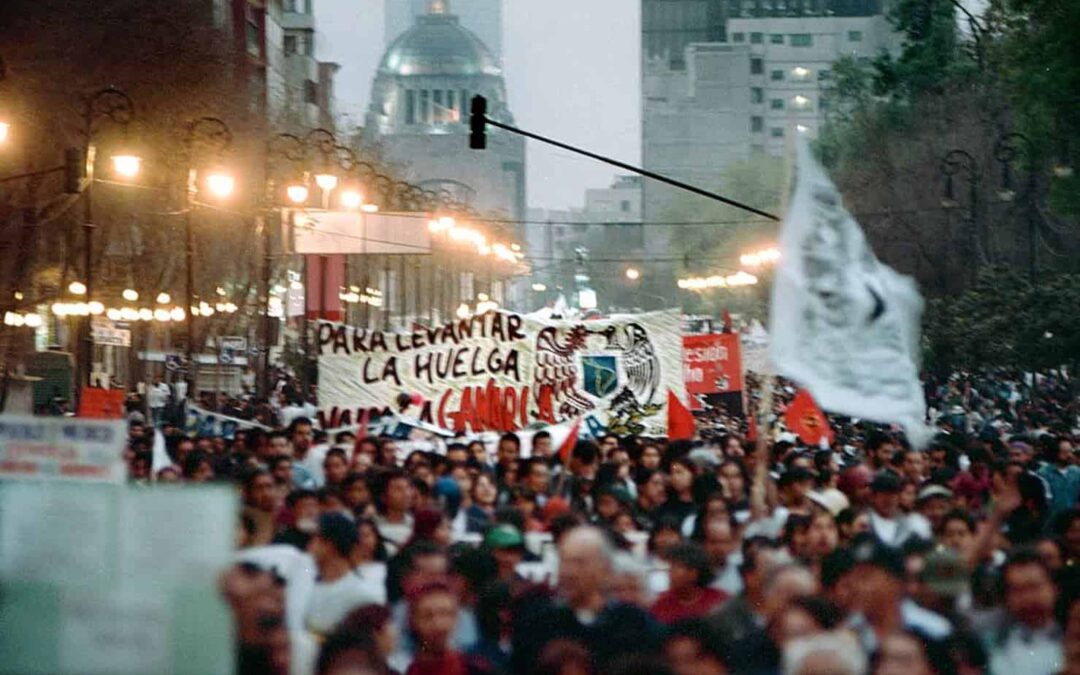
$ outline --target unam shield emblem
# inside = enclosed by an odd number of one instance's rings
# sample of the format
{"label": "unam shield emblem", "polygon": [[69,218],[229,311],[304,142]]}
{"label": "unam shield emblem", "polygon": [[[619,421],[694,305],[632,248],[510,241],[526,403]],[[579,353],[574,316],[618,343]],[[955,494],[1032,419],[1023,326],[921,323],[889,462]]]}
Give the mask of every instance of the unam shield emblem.
{"label": "unam shield emblem", "polygon": [[583,388],[588,394],[598,398],[604,398],[614,393],[618,386],[618,380],[617,361],[615,356],[606,355],[604,356],[582,356]]}

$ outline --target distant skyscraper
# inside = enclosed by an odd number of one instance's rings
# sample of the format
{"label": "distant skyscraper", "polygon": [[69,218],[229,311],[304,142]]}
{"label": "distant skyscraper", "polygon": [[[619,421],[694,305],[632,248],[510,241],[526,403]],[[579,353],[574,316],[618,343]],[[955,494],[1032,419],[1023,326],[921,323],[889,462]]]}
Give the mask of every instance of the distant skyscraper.
{"label": "distant skyscraper", "polygon": [[[501,66],[503,54],[502,0],[443,0],[447,10],[458,17],[461,25],[479,37]],[[399,36],[412,27],[417,16],[425,15],[428,10],[429,0],[385,0],[385,42],[388,46]]]}
{"label": "distant skyscraper", "polygon": [[729,0],[642,0],[642,55],[644,60],[666,58],[672,70],[683,70],[685,66],[684,49],[691,43],[724,41],[725,35],[725,25]]}

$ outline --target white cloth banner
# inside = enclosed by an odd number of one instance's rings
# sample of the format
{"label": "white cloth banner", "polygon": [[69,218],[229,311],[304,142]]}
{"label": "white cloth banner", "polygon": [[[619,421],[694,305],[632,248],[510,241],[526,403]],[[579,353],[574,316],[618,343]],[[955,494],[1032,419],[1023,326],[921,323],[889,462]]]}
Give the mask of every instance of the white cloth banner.
{"label": "white cloth banner", "polygon": [[579,418],[622,434],[666,434],[668,389],[685,400],[682,378],[682,341],[677,310],[586,321],[546,321],[507,312],[491,312],[437,327],[392,334],[324,322],[318,324],[320,420],[328,428],[356,422],[367,409],[374,416],[384,410],[418,417],[421,421],[459,432],[516,431],[537,424],[552,425]]}
{"label": "white cloth banner", "polygon": [[914,444],[922,445],[930,436],[923,422],[926,406],[918,372],[919,324],[923,302],[912,279],[899,274],[876,259],[859,226],[844,207],[840,193],[813,156],[806,141],[798,143],[798,175],[794,195],[780,234],[781,257],[777,267],[771,305],[769,353],[779,372],[807,388],[824,410],[880,422],[902,424]]}

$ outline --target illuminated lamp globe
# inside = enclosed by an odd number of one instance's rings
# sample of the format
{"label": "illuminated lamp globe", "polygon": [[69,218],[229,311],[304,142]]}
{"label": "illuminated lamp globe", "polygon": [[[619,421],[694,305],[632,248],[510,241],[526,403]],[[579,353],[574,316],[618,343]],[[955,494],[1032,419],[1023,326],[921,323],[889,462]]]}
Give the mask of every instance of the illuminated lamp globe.
{"label": "illuminated lamp globe", "polygon": [[332,174],[317,174],[315,177],[315,181],[318,187],[324,191],[332,191],[338,186],[338,177]]}
{"label": "illuminated lamp globe", "polygon": [[233,193],[235,186],[235,180],[233,176],[222,171],[213,171],[206,176],[206,185],[211,194],[218,198],[224,198],[229,196]]}
{"label": "illuminated lamp globe", "polygon": [[363,197],[360,192],[353,190],[344,190],[341,195],[341,204],[345,209],[354,210],[359,209],[363,203]]}
{"label": "illuminated lamp globe", "polygon": [[113,171],[119,176],[126,179],[132,179],[139,175],[142,161],[141,157],[131,154],[117,154],[112,157]]}
{"label": "illuminated lamp globe", "polygon": [[286,187],[286,195],[290,202],[297,204],[303,204],[308,200],[309,192],[307,186],[300,184],[293,184]]}

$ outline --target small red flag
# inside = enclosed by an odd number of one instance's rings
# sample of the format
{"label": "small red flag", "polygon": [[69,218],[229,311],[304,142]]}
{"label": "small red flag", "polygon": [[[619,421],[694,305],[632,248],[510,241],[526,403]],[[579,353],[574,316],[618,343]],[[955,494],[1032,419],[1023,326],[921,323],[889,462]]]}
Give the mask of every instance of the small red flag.
{"label": "small red flag", "polygon": [[668,440],[693,439],[695,432],[695,421],[693,415],[678,397],[669,388],[668,399]]}
{"label": "small red flag", "polygon": [[582,418],[579,417],[572,426],[568,435],[558,448],[558,455],[563,465],[567,465],[569,461],[571,453],[578,440]]}
{"label": "small red flag", "polygon": [[808,391],[800,389],[786,411],[785,420],[789,429],[808,445],[817,445],[823,436],[827,438],[830,444],[833,442],[834,434],[824,413],[818,406]]}

